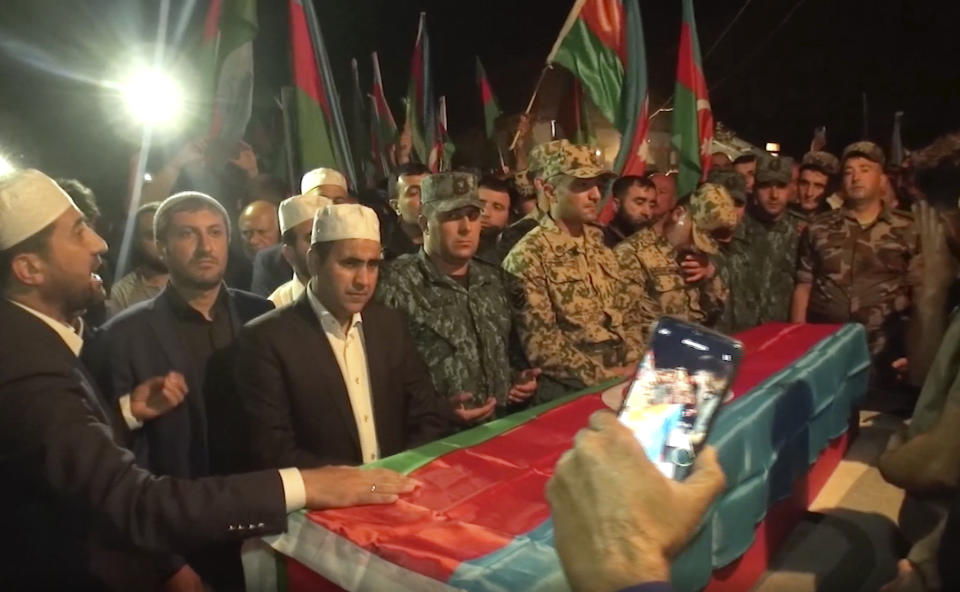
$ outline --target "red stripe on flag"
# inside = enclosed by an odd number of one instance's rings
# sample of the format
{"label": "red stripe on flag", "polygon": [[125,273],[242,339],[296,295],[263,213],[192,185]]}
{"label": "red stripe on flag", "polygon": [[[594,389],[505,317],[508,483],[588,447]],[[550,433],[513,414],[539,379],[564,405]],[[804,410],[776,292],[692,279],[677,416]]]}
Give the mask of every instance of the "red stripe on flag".
{"label": "red stripe on flag", "polygon": [[626,64],[625,24],[625,16],[621,0],[587,0],[581,10],[580,17],[602,44],[618,54],[622,64]]}
{"label": "red stripe on flag", "polygon": [[331,115],[317,67],[315,54],[302,5],[298,2],[291,0],[289,4],[290,26],[294,80],[297,87],[320,105],[328,121],[332,120]]}
{"label": "red stripe on flag", "polygon": [[210,0],[208,11],[205,18],[203,29],[203,42],[206,43],[212,42],[217,36],[219,32],[219,23],[222,10],[222,0]]}
{"label": "red stripe on flag", "polygon": [[490,87],[486,77],[482,76],[480,82],[480,86],[482,103],[486,105],[490,103],[492,99],[492,90]]}
{"label": "red stripe on flag", "polygon": [[[560,455],[569,448],[577,431],[585,426],[591,412],[605,407],[598,394],[582,397],[548,412],[491,440],[441,456],[410,475],[425,485],[391,506],[368,506],[308,513],[310,519],[372,553],[403,567],[446,582],[461,563],[481,557],[502,548],[545,521],[551,513],[544,495],[544,488]],[[745,354],[733,391],[735,397],[746,393],[803,356],[813,346],[839,329],[838,325],[805,325],[769,324],[737,335],[744,345]]]}

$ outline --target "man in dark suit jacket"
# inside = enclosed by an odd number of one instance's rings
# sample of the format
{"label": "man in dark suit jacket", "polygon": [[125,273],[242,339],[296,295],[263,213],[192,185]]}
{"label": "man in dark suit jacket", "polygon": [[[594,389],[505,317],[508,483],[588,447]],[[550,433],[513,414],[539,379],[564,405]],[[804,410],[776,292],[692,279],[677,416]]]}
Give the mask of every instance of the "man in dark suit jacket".
{"label": "man in dark suit jacket", "polygon": [[293,270],[282,254],[282,244],[278,244],[259,251],[254,258],[252,275],[251,292],[266,298],[277,288],[290,280]]}
{"label": "man in dark suit jacket", "polygon": [[451,430],[458,414],[463,421],[471,421],[474,410],[451,410],[438,400],[426,366],[418,354],[400,314],[378,304],[367,305],[375,289],[381,252],[378,218],[372,210],[354,203],[326,206],[316,214],[309,258],[311,277],[307,290],[293,305],[273,311],[249,324],[242,332],[238,343],[237,374],[238,390],[247,410],[252,454],[259,466],[317,466],[336,463],[361,464],[387,456],[440,437]]}
{"label": "man in dark suit jacket", "polygon": [[[0,179],[0,335],[0,480],[7,486],[0,488],[0,529],[4,534],[0,549],[0,590],[58,590],[145,589],[131,586],[129,578],[133,566],[170,566],[169,554],[203,546],[282,532],[286,523],[286,513],[304,507],[321,508],[366,503],[390,503],[413,485],[390,471],[358,471],[346,468],[269,470],[242,475],[193,480],[157,477],[137,466],[131,453],[116,444],[122,424],[114,421],[77,355],[84,342],[70,324],[101,287],[94,273],[106,246],[62,190],[42,173],[27,169]],[[130,394],[134,404],[158,414],[169,404],[161,387],[166,381],[153,379]],[[186,566],[172,576],[180,583],[200,583]],[[151,574],[141,573],[142,580],[150,580]]]}

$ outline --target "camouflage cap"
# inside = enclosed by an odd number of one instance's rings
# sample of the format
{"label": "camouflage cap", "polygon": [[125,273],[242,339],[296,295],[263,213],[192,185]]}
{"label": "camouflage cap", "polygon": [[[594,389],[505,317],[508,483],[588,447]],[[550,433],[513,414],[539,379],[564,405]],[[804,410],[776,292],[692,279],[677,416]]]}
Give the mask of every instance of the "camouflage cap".
{"label": "camouflage cap", "polygon": [[746,180],[743,175],[730,168],[726,168],[711,169],[708,175],[707,182],[713,184],[723,186],[738,205],[746,204],[747,198]]}
{"label": "camouflage cap", "polygon": [[529,157],[530,169],[536,171],[537,178],[548,179],[560,174],[564,174],[579,178],[593,178],[603,176],[613,176],[612,171],[606,169],[599,159],[595,151],[584,145],[571,144],[568,140],[556,140],[535,146],[531,151]]}
{"label": "camouflage cap", "polygon": [[421,201],[425,209],[435,212],[447,212],[467,206],[473,206],[483,210],[483,202],[479,200],[476,176],[470,173],[462,172],[443,172],[425,177],[421,184]]}
{"label": "camouflage cap", "polygon": [[801,166],[806,167],[811,167],[829,176],[835,175],[839,173],[839,162],[837,158],[829,152],[821,151],[812,151],[805,154],[801,162]]}
{"label": "camouflage cap", "polygon": [[512,183],[518,194],[522,197],[533,197],[537,194],[536,189],[530,179],[529,173],[531,169],[526,169],[516,172],[513,176]]}
{"label": "camouflage cap", "polygon": [[690,197],[689,208],[692,225],[692,237],[695,244],[701,251],[712,255],[720,251],[717,242],[712,235],[721,232],[732,232],[738,224],[738,217],[735,203],[729,192],[721,185],[710,183],[702,183]]}
{"label": "camouflage cap", "polygon": [[849,157],[860,156],[879,164],[882,168],[885,164],[885,158],[883,150],[875,143],[868,141],[860,141],[849,145],[844,149],[841,159],[841,166]]}
{"label": "camouflage cap", "polygon": [[793,159],[789,157],[767,157],[759,161],[755,175],[755,180],[756,184],[789,184],[792,179],[792,167],[794,163]]}

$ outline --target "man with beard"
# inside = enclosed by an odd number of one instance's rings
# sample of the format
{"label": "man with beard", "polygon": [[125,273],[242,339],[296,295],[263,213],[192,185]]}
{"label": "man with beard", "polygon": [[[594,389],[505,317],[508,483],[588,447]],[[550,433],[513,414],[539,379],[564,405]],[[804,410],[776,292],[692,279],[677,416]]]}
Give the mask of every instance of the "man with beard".
{"label": "man with beard", "polygon": [[884,189],[884,155],[878,145],[861,140],[844,149],[841,161],[845,202],[842,208],[818,216],[808,226],[800,243],[799,260],[792,306],[792,322],[814,322],[831,323],[860,322],[866,327],[869,347],[879,372],[888,372],[891,363],[905,355],[905,316],[911,311],[914,294],[922,285],[922,257],[918,245],[917,231],[912,215],[885,206],[881,200]]}
{"label": "man with beard", "polygon": [[612,248],[637,231],[654,223],[658,219],[656,215],[658,199],[656,186],[649,180],[639,176],[625,176],[617,179],[614,183],[612,189],[612,197],[614,201],[615,213],[614,217],[604,229],[604,243],[608,248]]}
{"label": "man with beard", "polygon": [[[405,314],[415,345],[429,368],[438,397],[482,411],[475,420],[486,419],[496,408],[501,416],[516,410],[527,403],[536,392],[538,371],[525,369],[521,352],[510,352],[512,324],[510,307],[498,267],[474,257],[483,230],[475,177],[467,172],[434,174],[424,179],[421,221],[425,238],[424,247],[417,255],[404,255],[391,263],[378,284],[376,300]],[[457,397],[469,397],[468,401],[457,401]],[[442,306],[443,314],[437,314],[437,306]]]}
{"label": "man with beard", "polygon": [[268,298],[278,308],[292,303],[300,297],[309,278],[309,272],[307,264],[307,253],[310,246],[314,215],[324,207],[333,204],[331,200],[321,195],[306,194],[288,198],[280,203],[279,214],[283,245],[282,256],[292,268],[294,274],[291,280],[277,288]]}
{"label": "man with beard", "polygon": [[[345,468],[300,471],[294,468],[198,480],[158,478],[135,464],[132,454],[124,448],[126,430],[96,389],[77,355],[85,343],[70,323],[100,290],[95,272],[107,247],[69,198],[52,180],[38,171],[26,169],[0,178],[0,331],[0,474],[9,485],[0,494],[4,511],[0,524],[10,539],[0,573],[0,588],[7,590],[150,590],[200,590],[204,586],[190,568],[172,560],[169,554],[188,548],[283,532],[287,513],[309,507],[317,509],[362,503],[390,503],[414,484],[389,470],[361,471]],[[132,407],[149,417],[181,403],[186,392],[167,376],[156,376],[132,389]]]}
{"label": "man with beard", "polygon": [[133,259],[136,263],[136,267],[116,282],[112,287],[106,304],[108,316],[112,317],[135,304],[153,298],[166,286],[169,275],[166,267],[159,255],[154,235],[154,217],[160,203],[153,202],[142,205],[136,213],[135,239],[133,245]]}
{"label": "man with beard", "polygon": [[731,296],[725,311],[723,329],[728,332],[738,332],[768,322],[788,322],[790,318],[790,303],[793,294],[799,236],[804,219],[788,208],[793,160],[788,157],[772,157],[761,162],[756,173],[756,189],[754,201],[741,225],[741,231],[728,252],[726,275]]}
{"label": "man with beard", "polygon": [[484,204],[480,217],[481,231],[479,248],[475,256],[480,259],[498,266],[506,253],[499,248],[499,240],[502,233],[509,223],[510,211],[510,198],[509,187],[506,182],[491,175],[485,175],[478,181],[478,198]]}
{"label": "man with beard", "polygon": [[650,298],[657,302],[663,313],[711,327],[718,319],[726,299],[726,290],[714,264],[709,257],[719,253],[718,238],[725,239],[738,224],[733,199],[723,186],[705,183],[684,203],[679,203],[667,217],[663,234],[658,234],[650,222],[614,249],[622,271],[630,298],[635,300]]}
{"label": "man with beard", "polygon": [[[523,237],[504,259],[502,266],[511,276],[508,283],[519,335],[529,362],[542,370],[541,382],[552,391],[540,398],[546,399],[615,377],[632,375],[644,345],[645,335],[657,313],[643,301],[629,300],[615,255],[603,245],[603,232],[593,224],[597,216],[601,182],[612,174],[601,165],[591,148],[559,140],[534,147],[539,188],[550,208],[536,227]],[[635,307],[644,309],[642,313],[635,313]]]}
{"label": "man with beard", "polygon": [[828,201],[828,196],[834,194],[837,188],[837,176],[839,172],[839,161],[831,153],[820,151],[812,151],[804,155],[800,167],[800,174],[798,182],[797,201],[790,206],[792,210],[800,214],[809,222],[814,216],[835,209]]}

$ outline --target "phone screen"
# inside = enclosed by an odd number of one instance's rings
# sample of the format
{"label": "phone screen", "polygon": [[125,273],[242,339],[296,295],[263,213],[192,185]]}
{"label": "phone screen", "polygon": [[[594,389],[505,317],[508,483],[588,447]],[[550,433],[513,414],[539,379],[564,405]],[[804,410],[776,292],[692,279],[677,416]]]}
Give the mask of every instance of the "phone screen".
{"label": "phone screen", "polygon": [[738,341],[705,328],[670,317],[663,317],[657,322],[648,350],[638,365],[634,378],[628,389],[619,413],[619,420],[632,430],[649,457],[666,476],[676,479],[684,478],[693,462],[696,452],[704,442],[717,409],[725,401],[742,356],[742,344]]}

